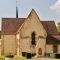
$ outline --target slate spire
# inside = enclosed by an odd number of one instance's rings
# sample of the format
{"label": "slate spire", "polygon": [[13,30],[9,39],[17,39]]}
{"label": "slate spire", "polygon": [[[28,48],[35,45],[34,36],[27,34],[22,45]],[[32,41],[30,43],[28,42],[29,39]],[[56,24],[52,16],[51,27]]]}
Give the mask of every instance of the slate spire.
{"label": "slate spire", "polygon": [[16,18],[18,18],[18,12],[17,1],[16,2]]}

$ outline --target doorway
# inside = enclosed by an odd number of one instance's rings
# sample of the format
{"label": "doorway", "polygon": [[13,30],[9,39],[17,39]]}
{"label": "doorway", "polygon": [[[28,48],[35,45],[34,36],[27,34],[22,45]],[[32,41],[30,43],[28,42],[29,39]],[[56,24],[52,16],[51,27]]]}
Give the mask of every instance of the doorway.
{"label": "doorway", "polygon": [[38,54],[41,55],[42,55],[42,48],[39,48],[38,50]]}

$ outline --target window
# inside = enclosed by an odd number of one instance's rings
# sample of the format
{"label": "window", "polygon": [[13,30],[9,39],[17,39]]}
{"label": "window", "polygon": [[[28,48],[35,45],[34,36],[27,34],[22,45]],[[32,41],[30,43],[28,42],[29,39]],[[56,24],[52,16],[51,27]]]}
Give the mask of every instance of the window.
{"label": "window", "polygon": [[57,45],[53,45],[53,52],[56,53],[57,53]]}
{"label": "window", "polygon": [[35,35],[34,31],[31,35],[32,42],[31,40],[32,45],[35,45],[36,44],[35,39]]}

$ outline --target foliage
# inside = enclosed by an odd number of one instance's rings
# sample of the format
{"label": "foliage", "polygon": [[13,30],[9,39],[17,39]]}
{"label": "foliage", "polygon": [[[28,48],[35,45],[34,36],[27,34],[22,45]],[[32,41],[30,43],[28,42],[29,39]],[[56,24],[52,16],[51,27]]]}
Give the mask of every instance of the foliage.
{"label": "foliage", "polygon": [[58,23],[57,29],[60,36],[60,24]]}
{"label": "foliage", "polygon": [[55,58],[60,59],[60,54],[56,54],[55,57]]}
{"label": "foliage", "polygon": [[5,54],[5,57],[8,57],[13,58],[15,56],[10,52],[9,52]]}

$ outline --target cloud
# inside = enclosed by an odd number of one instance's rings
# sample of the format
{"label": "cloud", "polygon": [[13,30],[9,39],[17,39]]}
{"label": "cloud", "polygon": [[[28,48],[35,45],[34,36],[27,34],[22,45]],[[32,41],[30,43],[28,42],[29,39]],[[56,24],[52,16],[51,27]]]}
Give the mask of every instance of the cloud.
{"label": "cloud", "polygon": [[60,12],[60,0],[57,0],[51,7],[50,5],[50,9],[57,12]]}

